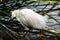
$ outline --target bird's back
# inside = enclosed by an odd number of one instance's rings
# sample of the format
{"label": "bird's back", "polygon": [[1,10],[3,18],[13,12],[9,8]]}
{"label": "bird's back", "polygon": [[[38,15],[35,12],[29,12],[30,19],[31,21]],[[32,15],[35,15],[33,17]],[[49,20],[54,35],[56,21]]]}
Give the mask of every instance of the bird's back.
{"label": "bird's back", "polygon": [[46,20],[45,22],[44,17],[38,14],[32,10],[30,9],[23,9],[21,10],[20,11],[18,15],[17,15],[19,20],[17,21],[21,21],[24,25],[29,25],[33,27],[34,28],[39,28],[39,29],[47,27],[46,26]]}

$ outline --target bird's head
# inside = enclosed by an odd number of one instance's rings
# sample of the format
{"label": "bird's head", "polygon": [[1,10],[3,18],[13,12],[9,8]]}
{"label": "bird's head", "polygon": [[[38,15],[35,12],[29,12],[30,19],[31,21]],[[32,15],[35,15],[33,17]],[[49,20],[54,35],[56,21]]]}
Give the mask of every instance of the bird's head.
{"label": "bird's head", "polygon": [[18,15],[20,10],[14,10],[13,12],[12,10],[11,16],[12,18],[16,18],[17,17],[17,13]]}
{"label": "bird's head", "polygon": [[16,14],[15,13],[17,12],[13,11],[12,10],[11,16],[12,18],[16,17]]}

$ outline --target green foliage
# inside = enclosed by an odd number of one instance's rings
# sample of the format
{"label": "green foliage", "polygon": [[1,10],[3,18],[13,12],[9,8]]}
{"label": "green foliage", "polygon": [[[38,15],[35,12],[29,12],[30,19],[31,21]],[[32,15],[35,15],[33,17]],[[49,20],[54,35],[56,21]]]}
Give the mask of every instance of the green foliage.
{"label": "green foliage", "polygon": [[46,1],[49,2],[55,2],[57,0],[29,0],[31,1],[42,2]]}

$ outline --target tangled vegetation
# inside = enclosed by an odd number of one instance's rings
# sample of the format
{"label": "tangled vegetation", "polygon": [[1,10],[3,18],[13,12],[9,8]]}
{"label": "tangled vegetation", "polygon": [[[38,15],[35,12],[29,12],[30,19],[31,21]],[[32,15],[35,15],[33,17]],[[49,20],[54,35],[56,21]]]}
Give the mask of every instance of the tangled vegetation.
{"label": "tangled vegetation", "polygon": [[[24,27],[20,27],[23,26],[15,19],[11,19],[11,11],[17,9],[19,9],[23,7],[31,8],[38,13],[42,12],[44,13],[40,15],[45,15],[45,14],[52,18],[57,22],[60,24],[60,22],[58,21],[54,18],[47,14],[49,12],[53,11],[60,10],[60,8],[54,9],[53,8],[58,4],[60,3],[57,1],[54,3],[52,3],[53,6],[48,10],[44,10],[47,6],[48,5],[51,3],[49,1],[47,5],[46,3],[46,6],[41,10],[40,10],[37,8],[35,7],[40,5],[31,5],[29,4],[36,3],[36,1],[31,1],[27,0],[29,1],[25,0],[26,1],[22,0],[24,1],[20,0],[13,0],[15,1],[11,0],[0,0],[0,31],[1,29],[0,33],[1,31],[0,35],[3,40],[59,40],[60,38],[60,33],[58,32],[54,29],[45,28],[45,30],[36,29],[30,30],[23,30]],[[32,30],[37,30],[35,31]],[[44,1],[45,1],[46,0],[44,0]],[[28,5],[28,6],[27,7],[27,5]],[[41,31],[41,32],[40,33],[40,31]],[[42,31],[43,31],[43,32],[42,33]],[[4,35],[3,36],[3,34],[4,34]]]}

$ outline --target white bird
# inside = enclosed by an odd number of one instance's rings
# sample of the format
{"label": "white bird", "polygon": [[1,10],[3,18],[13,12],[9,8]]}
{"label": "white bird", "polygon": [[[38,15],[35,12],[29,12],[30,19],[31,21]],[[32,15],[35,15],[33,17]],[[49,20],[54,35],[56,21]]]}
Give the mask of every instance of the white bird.
{"label": "white bird", "polygon": [[48,17],[43,16],[37,13],[31,9],[26,9],[28,8],[24,9],[19,9],[12,11],[12,17],[16,17],[16,18],[23,26],[27,28],[30,27],[40,29],[45,29],[43,28],[47,27],[46,22],[48,21]]}

